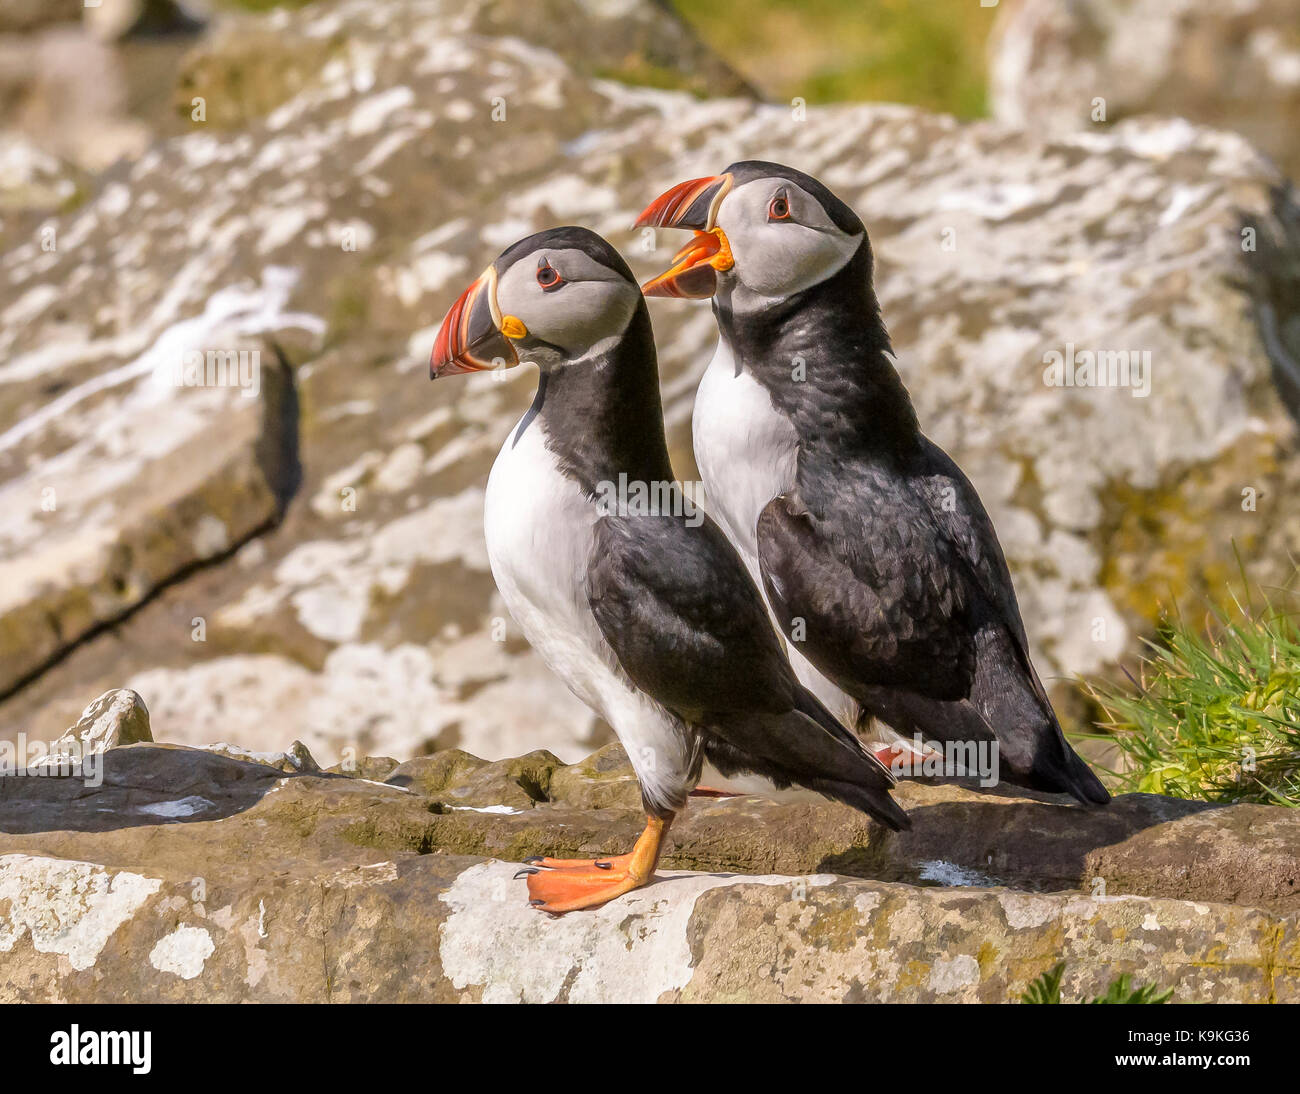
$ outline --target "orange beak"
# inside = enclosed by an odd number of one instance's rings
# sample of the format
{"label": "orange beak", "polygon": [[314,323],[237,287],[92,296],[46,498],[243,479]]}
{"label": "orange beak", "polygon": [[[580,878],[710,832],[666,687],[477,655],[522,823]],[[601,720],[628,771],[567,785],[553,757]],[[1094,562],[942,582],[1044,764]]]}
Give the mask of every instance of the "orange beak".
{"label": "orange beak", "polygon": [[430,378],[434,379],[449,375],[479,371],[496,367],[508,367],[518,363],[518,356],[510,340],[503,331],[495,299],[495,270],[490,266],[453,304],[439,328],[430,362]]}
{"label": "orange beak", "polygon": [[676,254],[669,269],[641,286],[646,296],[700,299],[715,295],[717,284],[717,273],[731,268],[734,262],[727,238],[716,222],[718,208],[732,185],[732,175],[726,174],[690,180],[678,184],[653,201],[638,217],[635,227],[666,227],[694,229],[694,238]]}
{"label": "orange beak", "polygon": [[715,294],[717,287],[717,272],[729,269],[734,263],[726,237],[719,227],[708,231],[696,231],[692,239],[674,256],[671,268],[645,283],[641,288],[645,296],[697,299],[709,298]]}

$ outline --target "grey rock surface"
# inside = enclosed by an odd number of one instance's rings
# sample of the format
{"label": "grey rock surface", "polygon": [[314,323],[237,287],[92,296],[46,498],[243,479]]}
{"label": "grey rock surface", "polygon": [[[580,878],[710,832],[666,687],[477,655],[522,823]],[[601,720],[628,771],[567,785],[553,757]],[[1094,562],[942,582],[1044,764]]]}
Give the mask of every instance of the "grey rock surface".
{"label": "grey rock surface", "polygon": [[[299,739],[324,766],[362,755],[409,756],[457,747],[494,760],[542,748],[573,761],[610,738],[524,644],[494,592],[481,537],[482,488],[494,454],[532,395],[530,371],[428,384],[426,364],[440,317],[464,285],[514,238],[557,223],[583,222],[610,237],[644,276],[662,268],[678,239],[627,230],[639,209],[667,185],[752,156],[789,161],[820,176],[861,212],[874,240],[883,312],[925,428],[970,473],[993,516],[1014,572],[1035,656],[1068,716],[1072,675],[1103,672],[1134,650],[1172,590],[1218,592],[1235,573],[1234,541],[1262,583],[1283,576],[1300,533],[1292,379],[1300,377],[1300,266],[1295,202],[1275,168],[1239,137],[1177,121],[1132,121],[1095,134],[960,123],[899,106],[849,105],[796,111],[738,96],[736,80],[703,53],[681,49],[680,91],[613,80],[649,65],[617,48],[625,24],[654,57],[684,33],[654,4],[555,3],[552,21],[586,28],[578,50],[558,31],[532,42],[502,34],[481,5],[402,0],[383,6],[343,0],[231,23],[196,52],[178,90],[184,103],[206,92],[209,118],[103,178],[84,205],[53,218],[60,247],[48,254],[34,236],[10,245],[0,275],[0,535],[6,565],[37,591],[0,609],[0,636],[36,636],[43,653],[8,681],[62,658],[0,705],[0,732],[58,736],[89,695],[126,684],[146,699],[158,738],[276,752]],[[186,351],[273,345],[292,367],[301,413],[292,432],[304,477],[282,523],[268,522],[275,495],[256,487],[261,420],[240,393],[201,387],[158,397],[148,377]],[[688,429],[694,390],[715,338],[708,308],[653,302],[673,460],[681,477],[695,478]],[[1053,353],[1127,354],[1149,368],[1126,387],[1060,387],[1044,382]],[[250,85],[231,91],[233,57],[247,58]],[[39,508],[47,485],[66,507],[49,516]],[[51,597],[68,623],[42,631]],[[268,61],[245,51],[260,33]],[[286,49],[312,63],[281,64]]]}
{"label": "grey rock surface", "polygon": [[1104,121],[1111,122],[1141,114],[1182,116],[1195,123],[1234,130],[1274,158],[1293,178],[1300,176],[1300,3],[1295,0],[1085,0],[1008,0],[1002,5],[990,48],[990,98],[995,116],[1007,124],[1054,131],[1096,128],[1097,100],[1104,100]]}
{"label": "grey rock surface", "polygon": [[[1173,991],[1176,1001],[1300,1002],[1300,938],[1296,899],[1297,813],[1277,807],[1202,808],[1142,794],[1120,798],[1109,811],[1038,798],[994,798],[952,786],[908,787],[916,829],[901,837],[834,803],[782,804],[751,798],[691,803],[654,884],[594,910],[553,919],[529,907],[517,860],[538,852],[604,853],[622,849],[640,827],[634,808],[590,806],[603,782],[616,803],[628,767],[614,747],[569,768],[542,752],[494,764],[463,753],[441,753],[401,765],[382,783],[363,759],[354,776],[288,769],[274,759],[147,743],[106,751],[100,781],[35,776],[0,777],[0,1001],[79,1001],[1015,1001],[1033,978],[1065,959],[1065,999],[1100,994],[1118,973]],[[1102,874],[1082,891],[1039,872],[1047,858],[1110,853],[1115,843],[1144,844],[1145,875]],[[1290,892],[1228,894],[1226,862],[1244,866],[1242,836],[1247,830],[1292,880]],[[1000,848],[996,864],[979,868],[928,858],[943,839],[957,856],[982,843]]]}

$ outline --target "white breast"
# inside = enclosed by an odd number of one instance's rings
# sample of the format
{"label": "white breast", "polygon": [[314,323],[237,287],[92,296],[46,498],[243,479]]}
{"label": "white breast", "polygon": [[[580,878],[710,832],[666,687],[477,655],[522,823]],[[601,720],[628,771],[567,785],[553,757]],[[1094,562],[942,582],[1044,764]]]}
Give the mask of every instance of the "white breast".
{"label": "white breast", "polygon": [[484,525],[489,561],[498,590],[526,639],[570,690],[610,724],[623,743],[644,790],[651,799],[669,808],[684,805],[694,736],[680,721],[636,688],[619,667],[589,608],[584,585],[592,551],[595,521],[600,517],[595,505],[560,469],[544,442],[544,422],[535,418],[521,434],[518,425],[507,438],[490,472],[485,498]]}
{"label": "white breast", "polygon": [[756,582],[760,582],[757,557],[756,526],[759,514],[769,501],[794,485],[798,439],[791,424],[773,408],[769,395],[747,370],[737,372],[732,354],[725,341],[721,340],[698,388],[693,415],[693,444],[710,511],[743,558]]}
{"label": "white breast", "polygon": [[[734,357],[722,338],[698,388],[692,422],[694,453],[702,478],[709,509],[743,559],[760,591],[763,587],[758,562],[756,527],[759,514],[771,499],[795,486],[798,440],[792,424],[774,408],[766,390],[743,368],[737,373]],[[794,646],[787,644],[787,654],[798,677],[831,711],[851,725],[857,709],[854,701],[815,669]]]}

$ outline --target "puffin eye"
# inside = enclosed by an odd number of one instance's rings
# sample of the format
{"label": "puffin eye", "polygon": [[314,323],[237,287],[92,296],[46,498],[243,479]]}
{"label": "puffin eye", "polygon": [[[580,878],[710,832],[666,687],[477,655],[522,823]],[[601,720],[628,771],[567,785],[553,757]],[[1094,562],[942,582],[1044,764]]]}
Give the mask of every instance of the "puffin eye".
{"label": "puffin eye", "polygon": [[789,220],[791,215],[789,203],[784,193],[778,193],[770,202],[768,213],[769,220],[776,221]]}
{"label": "puffin eye", "polygon": [[564,280],[555,268],[550,265],[548,261],[544,260],[538,268],[536,276],[538,285],[545,291],[552,291],[564,285]]}

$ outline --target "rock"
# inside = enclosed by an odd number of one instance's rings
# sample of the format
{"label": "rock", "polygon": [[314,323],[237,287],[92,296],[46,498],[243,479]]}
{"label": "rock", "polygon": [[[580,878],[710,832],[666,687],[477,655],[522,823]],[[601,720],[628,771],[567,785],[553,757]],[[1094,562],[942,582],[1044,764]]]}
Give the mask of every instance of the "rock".
{"label": "rock", "polygon": [[600,0],[475,0],[460,7],[467,32],[492,37],[518,36],[532,45],[560,53],[580,74],[665,89],[685,90],[700,96],[756,95],[754,88],[699,39],[661,0],[622,0],[613,4]]}
{"label": "rock", "polygon": [[148,710],[142,698],[130,689],[117,689],[102,695],[88,705],[75,725],[38,754],[30,749],[22,756],[15,755],[13,763],[0,764],[0,771],[7,775],[23,767],[28,772],[75,774],[82,773],[91,774],[93,767],[85,768],[87,757],[98,756],[110,749],[129,744],[152,741]]}
{"label": "rock", "polygon": [[57,25],[33,35],[0,35],[0,101],[5,104],[4,124],[36,142],[42,149],[87,171],[101,171],[123,156],[139,156],[148,144],[148,128],[128,115],[126,74],[114,48],[79,26]]}
{"label": "rock", "polygon": [[[273,361],[262,367],[255,349],[242,354],[251,383],[244,387],[188,387],[178,384],[184,347],[207,339],[238,344],[240,324],[257,324],[288,290],[271,285],[249,292],[235,291],[201,317],[176,324],[133,363],[109,378],[98,373],[94,342],[66,343],[64,353],[81,357],[85,379],[0,433],[0,464],[13,472],[0,488],[0,695],[16,687],[96,629],[124,615],[189,568],[223,555],[279,520],[297,477],[294,391],[290,369]],[[37,400],[40,382],[12,383],[9,393]],[[203,619],[193,618],[191,640],[203,641]],[[16,454],[49,454],[22,468]],[[26,361],[12,358],[7,366],[21,374]]]}
{"label": "rock", "polygon": [[0,34],[29,32],[57,24],[83,22],[95,33],[106,40],[119,37],[136,25],[145,24],[156,31],[189,24],[195,18],[187,13],[185,4],[169,0],[6,0],[0,10]]}
{"label": "rock", "polygon": [[1300,0],[1253,0],[1229,5],[1211,0],[1125,0],[1078,0],[1064,5],[1054,0],[1019,0],[1003,5],[990,46],[991,98],[994,116],[1008,124],[1055,131],[1095,128],[1096,99],[1104,100],[1106,122],[1143,114],[1179,115],[1197,123],[1235,130],[1273,157],[1293,177],[1300,176]]}
{"label": "rock", "polygon": [[[1300,897],[1260,884],[1231,903],[1219,871],[1247,861],[1251,845],[1297,868],[1299,815],[1277,806],[1200,807],[1145,795],[1122,796],[1110,810],[1090,811],[1044,799],[980,796],[953,786],[910,786],[916,831],[896,836],[836,804],[781,804],[748,798],[691,803],[655,884],[594,911],[553,919],[527,907],[516,861],[537,850],[614,851],[633,838],[640,821],[631,809],[580,810],[563,801],[537,801],[517,815],[444,807],[447,796],[467,787],[509,795],[524,771],[547,771],[552,791],[567,769],[542,752],[497,765],[460,753],[413,762],[407,788],[326,773],[292,773],[213,751],[143,743],[106,752],[98,787],[73,778],[0,777],[0,1001],[79,1001],[1011,1001],[1057,960],[1066,960],[1065,998],[1099,994],[1119,972],[1173,991],[1176,1001],[1300,1001]],[[1126,894],[1116,878],[1106,890],[1036,892],[1044,858],[1083,860],[1135,839],[1166,848]],[[946,875],[904,880],[845,876],[838,864],[893,871],[907,861],[915,877],[944,837],[954,858],[991,844],[1006,852],[994,865],[1004,884],[949,862]],[[508,843],[512,862],[461,851],[466,834],[477,832],[485,843]],[[579,764],[588,781],[620,769],[617,754],[610,749]],[[1179,899],[1139,889],[1179,886]]]}
{"label": "rock", "polygon": [[201,14],[204,3],[190,4],[176,0],[99,0],[98,5],[85,8],[85,24],[101,40],[110,41],[133,36],[154,37],[183,34],[193,34],[204,26]]}
{"label": "rock", "polygon": [[389,757],[375,757],[367,756],[358,760],[344,761],[327,769],[329,773],[342,774],[369,781],[384,782],[400,764],[396,759]]}
{"label": "rock", "polygon": [[175,98],[177,112],[189,117],[196,94],[208,105],[208,122],[218,127],[236,127],[263,117],[301,93],[329,91],[330,63],[347,65],[356,58],[358,38],[364,51],[402,49],[396,43],[411,40],[427,43],[473,35],[527,43],[527,50],[555,51],[581,75],[717,95],[755,94],[746,81],[696,38],[683,22],[657,0],[627,0],[614,4],[593,0],[470,0],[458,3],[429,4],[399,3],[387,6],[381,23],[357,5],[331,4],[298,19],[251,16],[225,19],[191,53],[179,77]]}
{"label": "rock", "polygon": [[[1130,121],[1100,133],[1025,132],[879,104],[811,108],[796,118],[785,107],[628,85],[589,74],[621,63],[612,30],[606,57],[550,36],[554,50],[493,34],[490,9],[392,0],[379,18],[368,3],[329,1],[238,23],[277,45],[264,62],[215,37],[194,60],[184,102],[205,90],[223,129],[199,121],[125,168],[81,207],[51,220],[67,245],[51,256],[30,240],[4,257],[0,327],[0,433],[41,414],[50,390],[70,390],[177,346],[212,344],[204,317],[235,295],[249,304],[245,320],[275,337],[296,369],[302,486],[281,524],[240,552],[169,560],[146,603],[106,634],[56,646],[62,659],[0,706],[2,732],[61,733],[85,697],[125,683],[147,699],[158,738],[267,751],[299,738],[325,766],[347,755],[419,756],[457,748],[495,760],[543,747],[569,762],[610,741],[610,732],[543,667],[507,616],[491,581],[481,530],[482,488],[496,451],[533,394],[530,374],[429,384],[425,367],[438,320],[461,287],[514,238],[556,223],[586,223],[622,246],[640,276],[660,268],[679,241],[663,233],[628,234],[635,213],[666,185],[753,155],[792,161],[822,177],[861,212],[873,235],[884,314],[927,432],[952,453],[980,488],[1010,559],[1037,663],[1069,716],[1073,676],[1112,671],[1149,630],[1169,590],[1216,593],[1237,573],[1233,542],[1261,584],[1286,575],[1300,530],[1296,425],[1287,377],[1300,374],[1300,241],[1295,203],[1277,171],[1240,138],[1177,121]],[[28,435],[0,463],[10,521],[38,525],[39,487],[62,483],[60,456],[139,396],[135,379],[81,405],[62,427]],[[672,455],[682,477],[693,478],[688,415],[715,333],[707,309],[652,301]],[[1150,352],[1150,367],[1128,387],[1059,387],[1044,382],[1052,354]],[[224,71],[275,72],[285,50],[316,59],[285,84],[234,102]],[[230,408],[211,410],[192,443],[217,451],[231,433]],[[565,774],[608,805],[633,806],[626,788]],[[85,588],[113,591],[111,564],[88,564]],[[111,284],[98,273],[131,255],[130,275]],[[123,464],[142,446],[138,433],[120,442]],[[479,814],[450,810],[445,822],[466,825]],[[206,642],[191,641],[195,618],[206,621]],[[509,806],[533,813],[522,786]],[[649,13],[632,2],[599,10]],[[593,10],[572,0],[572,22]]]}
{"label": "rock", "polygon": [[0,249],[4,248],[7,239],[17,240],[22,232],[33,233],[36,229],[36,217],[56,211],[74,202],[84,181],[80,172],[65,162],[45,151],[29,138],[10,132],[0,133]]}
{"label": "rock", "polygon": [[6,0],[0,11],[0,33],[28,32],[52,24],[79,21],[87,9],[84,0]]}
{"label": "rock", "polygon": [[208,746],[203,750],[236,760],[261,764],[286,773],[316,774],[322,772],[320,767],[302,742],[295,740],[290,747],[282,752],[256,752],[223,742]]}
{"label": "rock", "polygon": [[79,740],[83,752],[102,753],[108,749],[130,744],[153,741],[150,726],[149,713],[143,699],[136,693],[127,689],[119,689],[103,694],[87,706],[77,724],[70,729],[64,737]]}
{"label": "rock", "polygon": [[[886,833],[860,813],[809,793],[804,800],[774,802],[757,798],[697,798],[673,827],[665,863],[684,869],[795,874],[825,872],[921,885],[1002,885],[1034,891],[1073,890],[1251,904],[1288,912],[1300,911],[1300,816],[1280,808],[1250,805],[1219,806],[1143,794],[1124,794],[1106,809],[1085,809],[1062,797],[1019,790],[989,793],[949,782],[903,780],[894,794],[914,821],[910,832]],[[605,853],[613,831],[630,842],[643,824],[639,795],[620,747],[615,744],[574,765],[550,771],[547,796],[525,809],[485,809],[440,820],[433,844],[460,853],[517,859],[537,854],[572,858]],[[469,766],[461,753],[426,758],[456,773],[429,792],[446,801],[472,789],[478,806],[505,803],[515,792],[508,765]]]}
{"label": "rock", "polygon": [[549,786],[549,799],[577,809],[595,810],[618,808],[634,811],[642,808],[639,785],[623,747],[617,743],[611,743],[585,759],[556,769],[551,774]]}
{"label": "rock", "polygon": [[561,763],[552,753],[540,750],[519,758],[488,763],[456,749],[406,762],[394,769],[385,781],[389,785],[400,787],[437,799],[438,811],[465,810],[480,813],[512,815],[533,808],[536,803],[549,800],[552,776]]}

